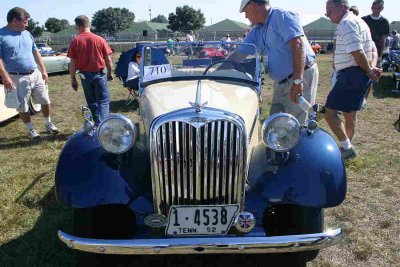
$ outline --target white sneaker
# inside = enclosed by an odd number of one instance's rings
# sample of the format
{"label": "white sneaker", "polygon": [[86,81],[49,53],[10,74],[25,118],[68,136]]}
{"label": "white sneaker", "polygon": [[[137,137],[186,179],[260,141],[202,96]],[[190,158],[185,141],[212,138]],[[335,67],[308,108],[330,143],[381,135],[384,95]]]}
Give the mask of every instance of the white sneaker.
{"label": "white sneaker", "polygon": [[45,123],[45,129],[47,132],[48,133],[53,134],[57,134],[59,133],[59,129],[51,122],[49,123]]}
{"label": "white sneaker", "polygon": [[28,133],[28,136],[30,140],[36,140],[40,139],[40,135],[35,129],[31,129]]}

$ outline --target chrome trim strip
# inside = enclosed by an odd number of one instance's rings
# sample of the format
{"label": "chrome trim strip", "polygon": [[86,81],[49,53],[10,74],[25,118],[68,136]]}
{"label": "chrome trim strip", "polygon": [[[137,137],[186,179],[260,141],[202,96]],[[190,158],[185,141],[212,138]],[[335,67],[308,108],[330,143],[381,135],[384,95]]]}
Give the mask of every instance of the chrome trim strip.
{"label": "chrome trim strip", "polygon": [[222,193],[221,198],[222,196],[222,202],[220,203],[230,203],[227,201],[226,190],[226,177],[227,169],[226,171],[227,165],[227,128],[228,124],[227,121],[224,121],[223,124],[224,128],[223,133],[223,153],[222,160],[223,158],[222,167]]}
{"label": "chrome trim strip", "polygon": [[171,193],[171,203],[176,203],[175,184],[175,178],[174,159],[174,152],[172,151],[177,151],[174,149],[173,136],[173,124],[177,122],[170,122],[168,123],[169,131],[169,149],[170,147],[169,156],[170,160],[169,165],[170,165],[170,169]]}
{"label": "chrome trim strip", "polygon": [[216,150],[217,148],[216,155],[217,159],[216,160],[216,165],[215,174],[216,172],[215,178],[216,182],[215,187],[215,200],[218,201],[214,204],[220,203],[219,186],[220,178],[219,180],[220,174],[220,167],[221,151],[220,147],[221,143],[221,121],[217,121],[217,139]]}
{"label": "chrome trim strip", "polygon": [[237,185],[235,184],[237,183],[233,184],[232,179],[233,181],[232,172],[234,166],[233,165],[233,133],[234,125],[232,124],[230,124],[230,131],[229,140],[230,138],[229,145],[229,165],[228,163],[229,173],[228,175],[229,179],[228,184],[229,188],[228,189],[228,193],[229,199],[228,204],[232,204],[235,203],[234,200],[235,196],[233,195],[232,194],[232,187]]}
{"label": "chrome trim strip", "polygon": [[180,153],[180,136],[179,125],[183,123],[179,122],[175,122],[175,128],[176,146],[176,153],[177,171],[177,183],[178,191],[177,196],[178,198],[177,203],[180,204],[182,196],[181,180],[180,167],[181,156]]}
{"label": "chrome trim strip", "polygon": [[236,129],[236,156],[235,154],[236,160],[235,159],[236,164],[235,169],[236,167],[235,176],[235,184],[238,186],[235,186],[235,203],[239,203],[240,199],[240,187],[239,182],[240,178],[240,174],[239,170],[240,170],[239,164],[240,152],[240,147],[239,149],[240,143],[240,138],[239,131],[240,130]]}
{"label": "chrome trim strip", "polygon": [[213,198],[214,200],[214,172],[215,156],[214,151],[215,147],[214,140],[215,130],[215,126],[216,122],[212,122],[211,125],[211,142],[210,161],[211,166],[210,171],[210,198],[211,202],[209,203],[214,203]]}
{"label": "chrome trim strip", "polygon": [[193,185],[194,181],[193,168],[193,164],[195,164],[193,154],[193,128],[190,124],[189,126],[189,171],[190,169],[189,176],[189,180],[188,178],[190,185],[189,183],[190,193],[190,203],[188,204],[195,204],[191,202],[194,201],[195,201],[194,196],[194,187]]}
{"label": "chrome trim strip", "polygon": [[204,199],[208,199],[208,193],[207,195],[208,189],[208,181],[209,177],[208,174],[209,170],[208,161],[208,123],[204,128],[204,149],[203,153],[204,157],[204,184],[203,197]]}
{"label": "chrome trim strip", "polygon": [[166,145],[166,129],[165,125],[166,124],[162,125],[162,130],[163,154],[164,174],[164,179],[165,193],[166,191],[165,198],[165,208],[168,209],[170,205],[169,198],[169,185],[168,166],[167,150]]}
{"label": "chrome trim strip", "polygon": [[202,154],[201,147],[201,130],[200,128],[196,128],[196,149],[195,153],[196,157],[196,163],[195,161],[196,166],[195,170],[196,172],[195,196],[195,200],[196,200],[195,204],[199,204],[202,199],[201,196],[201,187],[202,189],[201,180],[201,152]]}
{"label": "chrome trim strip", "polygon": [[164,187],[164,183],[162,165],[159,163],[162,163],[161,144],[160,139],[161,141],[161,132],[159,131],[157,135],[157,146],[154,146],[158,148],[157,152],[158,166],[160,167],[157,172],[159,179],[158,186],[158,190],[160,190],[161,191],[156,194],[161,198],[157,199],[157,205],[158,209],[163,209],[164,207],[160,206],[163,204],[165,207],[165,203],[163,203],[164,195],[163,197],[163,192],[165,192]]}
{"label": "chrome trim strip", "polygon": [[183,123],[182,122],[183,148],[183,180],[184,194],[184,198],[187,199],[188,197],[188,193],[187,174],[187,157],[186,153],[187,149],[186,141],[187,137],[187,127],[191,127],[190,126]]}
{"label": "chrome trim strip", "polygon": [[136,255],[177,254],[212,254],[216,253],[233,254],[277,253],[306,251],[311,250],[319,250],[333,245],[339,242],[343,238],[342,230],[339,228],[321,233],[298,235],[266,237],[256,237],[252,236],[246,237],[206,237],[155,239],[110,240],[82,238],[73,236],[58,230],[58,238],[70,248],[82,251],[105,254]]}

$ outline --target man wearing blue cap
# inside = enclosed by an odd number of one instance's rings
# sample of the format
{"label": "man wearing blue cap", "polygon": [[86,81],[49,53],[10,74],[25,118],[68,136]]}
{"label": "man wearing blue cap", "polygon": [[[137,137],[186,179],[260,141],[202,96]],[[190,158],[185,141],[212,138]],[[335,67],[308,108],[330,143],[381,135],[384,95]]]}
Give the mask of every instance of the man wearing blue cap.
{"label": "man wearing blue cap", "polygon": [[242,0],[240,7],[240,12],[244,12],[246,16],[254,26],[244,40],[244,42],[255,44],[263,57],[263,63],[271,78],[274,82],[274,89],[270,113],[271,114],[282,112],[290,113],[298,119],[300,123],[305,124],[307,117],[307,112],[304,112],[298,104],[298,99],[301,94],[311,104],[315,104],[319,72],[315,61],[316,56],[306,38],[297,13],[279,8],[271,7],[268,0]]}

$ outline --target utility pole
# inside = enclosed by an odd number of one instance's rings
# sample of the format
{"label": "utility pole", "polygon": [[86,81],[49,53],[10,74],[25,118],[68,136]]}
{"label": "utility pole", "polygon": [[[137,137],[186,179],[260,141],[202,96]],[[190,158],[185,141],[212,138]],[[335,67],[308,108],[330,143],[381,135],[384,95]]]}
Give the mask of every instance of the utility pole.
{"label": "utility pole", "polygon": [[151,10],[152,12],[150,5],[149,7],[149,14],[150,20],[148,21],[151,21]]}

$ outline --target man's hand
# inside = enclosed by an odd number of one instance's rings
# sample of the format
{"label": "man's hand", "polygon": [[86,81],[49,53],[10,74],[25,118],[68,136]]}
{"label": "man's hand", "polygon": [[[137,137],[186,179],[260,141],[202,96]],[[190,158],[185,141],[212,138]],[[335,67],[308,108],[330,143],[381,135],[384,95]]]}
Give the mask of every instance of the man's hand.
{"label": "man's hand", "polygon": [[377,81],[381,76],[382,70],[379,68],[373,67],[372,69],[371,67],[371,71],[368,74],[369,79],[371,79],[373,81]]}
{"label": "man's hand", "polygon": [[297,84],[293,83],[291,89],[289,96],[292,102],[298,104],[298,96],[303,94],[303,84]]}
{"label": "man's hand", "polygon": [[73,89],[73,90],[77,91],[78,89],[78,82],[76,78],[76,77],[72,78],[71,79],[71,86]]}
{"label": "man's hand", "polygon": [[107,80],[110,81],[114,79],[111,73],[107,73]]}
{"label": "man's hand", "polygon": [[44,79],[45,84],[48,84],[48,73],[47,72],[43,72],[42,75],[43,81]]}
{"label": "man's hand", "polygon": [[8,75],[4,77],[2,77],[2,81],[4,86],[7,91],[10,91],[16,88],[15,85],[10,77]]}

